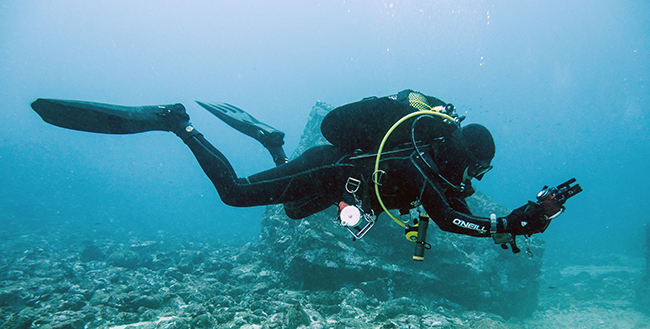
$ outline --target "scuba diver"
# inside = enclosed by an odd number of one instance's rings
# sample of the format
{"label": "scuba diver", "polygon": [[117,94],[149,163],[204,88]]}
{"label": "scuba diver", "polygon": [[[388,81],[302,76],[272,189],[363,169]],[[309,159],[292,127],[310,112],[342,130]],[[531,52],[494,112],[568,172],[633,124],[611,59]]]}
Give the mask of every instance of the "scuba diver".
{"label": "scuba diver", "polygon": [[[322,119],[321,132],[331,144],[312,147],[294,159],[288,160],[282,147],[284,133],[259,121],[242,110],[229,104],[197,103],[234,128],[256,139],[270,152],[277,167],[246,177],[239,177],[225,156],[205,139],[192,124],[183,104],[133,107],[87,102],[39,98],[30,105],[46,122],[69,129],[112,134],[129,134],[155,130],[173,132],[189,147],[225,204],[238,207],[283,204],[287,217],[301,219],[335,205],[338,211],[337,221],[356,238],[362,238],[374,224],[378,215],[384,212],[404,228],[407,239],[417,242],[413,259],[422,261],[424,250],[431,247],[425,242],[429,218],[445,231],[479,237],[491,237],[506,250],[509,243],[514,252],[519,252],[516,243],[516,235],[530,236],[545,231],[553,219],[563,212],[566,200],[581,191],[574,178],[556,187],[545,187],[534,202],[530,201],[504,217],[483,218],[472,215],[464,199],[475,193],[470,182],[472,178],[479,180],[492,168],[491,162],[495,154],[495,144],[489,130],[480,124],[460,125],[463,118],[457,114],[453,105],[412,90],[405,90],[394,95],[383,97],[371,97],[335,108]],[[404,215],[414,209],[419,215],[412,225],[408,225],[391,213],[392,208]]]}

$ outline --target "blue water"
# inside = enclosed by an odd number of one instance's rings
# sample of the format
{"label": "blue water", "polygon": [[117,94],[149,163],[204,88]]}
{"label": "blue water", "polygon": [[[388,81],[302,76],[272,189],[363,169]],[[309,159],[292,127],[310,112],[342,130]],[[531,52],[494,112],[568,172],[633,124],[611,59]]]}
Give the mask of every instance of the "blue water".
{"label": "blue water", "polygon": [[479,122],[491,129],[498,147],[493,169],[477,187],[505,206],[516,208],[532,198],[545,185],[555,185],[575,176],[586,191],[567,202],[567,210],[543,235],[549,260],[576,259],[566,255],[609,252],[640,256],[643,249],[642,225],[650,220],[647,211],[650,152],[650,117],[646,108],[650,101],[650,4],[643,1],[200,1],[0,1],[0,229],[7,233],[19,230],[47,230],[73,226],[86,233],[180,231],[243,241],[257,240],[263,207],[243,209],[224,206],[185,145],[171,133],[155,132],[122,136],[91,134],[47,126],[28,106],[37,97],[86,100],[126,105],[166,104],[178,102],[185,104],[195,126],[231,160],[240,177],[274,166],[263,148],[235,132],[195,104],[194,100],[231,103],[249,111],[261,120],[285,131],[288,154],[296,147],[312,106],[319,100],[336,106],[372,95],[384,96],[410,87],[454,104],[472,122]]}

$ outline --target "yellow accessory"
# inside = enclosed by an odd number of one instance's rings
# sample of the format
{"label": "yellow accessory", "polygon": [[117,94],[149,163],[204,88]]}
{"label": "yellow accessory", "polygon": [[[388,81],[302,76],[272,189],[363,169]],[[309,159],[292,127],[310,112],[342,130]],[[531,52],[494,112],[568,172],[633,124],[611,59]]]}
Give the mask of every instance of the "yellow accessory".
{"label": "yellow accessory", "polygon": [[406,228],[405,235],[406,239],[412,242],[417,242],[418,230],[419,225],[417,224],[414,225]]}

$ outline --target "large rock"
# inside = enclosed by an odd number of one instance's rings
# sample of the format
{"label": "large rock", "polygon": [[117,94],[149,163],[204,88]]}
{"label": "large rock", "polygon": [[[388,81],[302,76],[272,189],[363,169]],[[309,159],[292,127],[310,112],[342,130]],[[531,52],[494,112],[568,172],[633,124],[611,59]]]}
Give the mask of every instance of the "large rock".
{"label": "large rock", "polygon": [[[404,296],[460,305],[472,309],[492,312],[508,318],[514,316],[525,316],[531,314],[537,306],[539,284],[537,280],[542,264],[543,247],[541,242],[533,241],[530,248],[535,256],[530,260],[524,252],[514,255],[510,250],[503,250],[490,239],[483,239],[443,232],[434,223],[430,225],[427,239],[432,247],[426,251],[424,262],[412,261],[415,244],[404,237],[404,230],[383,214],[378,222],[363,239],[354,241],[349,233],[335,222],[336,210],[332,208],[298,221],[290,219],[285,215],[281,205],[268,207],[263,217],[261,241],[265,262],[282,271],[288,280],[298,288],[317,290],[339,290],[343,285],[353,290],[358,288],[369,296],[381,301],[394,299]],[[327,104],[319,102],[313,108],[300,145],[294,156],[313,146],[327,143],[320,133],[320,123],[325,114],[333,108]],[[478,192],[467,201],[474,214],[485,216],[494,213],[500,216],[508,214],[510,210],[496,204],[487,196]]]}

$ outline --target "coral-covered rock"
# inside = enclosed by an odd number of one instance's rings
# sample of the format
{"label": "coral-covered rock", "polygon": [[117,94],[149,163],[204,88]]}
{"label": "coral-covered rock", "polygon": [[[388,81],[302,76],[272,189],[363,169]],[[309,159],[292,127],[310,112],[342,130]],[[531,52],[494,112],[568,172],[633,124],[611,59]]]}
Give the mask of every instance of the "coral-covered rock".
{"label": "coral-covered rock", "polygon": [[110,255],[108,259],[108,263],[115,266],[131,269],[136,268],[138,264],[138,254],[133,251],[129,250],[119,250],[114,252]]}

